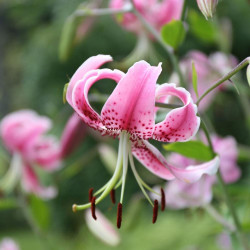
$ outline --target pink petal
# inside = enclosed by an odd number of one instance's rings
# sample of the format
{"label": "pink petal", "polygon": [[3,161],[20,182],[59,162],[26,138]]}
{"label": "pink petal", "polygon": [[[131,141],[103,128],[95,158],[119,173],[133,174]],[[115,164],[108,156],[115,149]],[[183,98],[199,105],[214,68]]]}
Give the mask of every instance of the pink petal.
{"label": "pink petal", "polygon": [[117,82],[121,81],[120,80],[124,75],[124,73],[118,70],[100,69],[102,70],[92,70],[87,73],[82,80],[78,81],[74,88],[72,96],[73,96],[72,101],[72,106],[85,123],[89,125],[89,126],[102,132],[105,133],[105,128],[104,128],[102,119],[98,113],[92,109],[92,108],[89,103],[88,98],[88,92],[92,85],[96,82],[102,79],[111,79]]}
{"label": "pink petal", "polygon": [[132,151],[135,157],[150,171],[159,177],[168,180],[172,180],[176,178],[180,180],[188,183],[192,183],[198,181],[204,174],[213,175],[217,172],[219,165],[220,161],[218,155],[212,160],[208,162],[198,165],[193,166],[193,165],[189,166],[185,168],[179,168],[168,163],[167,161],[157,148],[152,145],[148,142],[144,140],[133,141],[132,147]]}
{"label": "pink petal", "polygon": [[141,163],[143,165],[150,171],[157,176],[164,179],[169,180],[175,179],[175,177],[163,163],[165,160],[164,156],[160,153],[160,151],[152,145],[146,141],[144,140],[140,140],[132,142],[132,150],[133,154]]}
{"label": "pink petal", "polygon": [[30,144],[29,145],[25,151],[25,155],[24,156],[26,161],[27,161],[38,164],[39,166],[48,171],[52,171],[61,167],[61,162],[60,147],[58,142],[56,138],[52,136],[47,136],[43,137],[38,138]]}
{"label": "pink petal", "polygon": [[26,163],[23,167],[23,174],[22,181],[22,185],[25,191],[29,193],[33,193],[40,197],[44,199],[49,199],[54,198],[57,194],[57,190],[53,187],[52,186],[46,187],[41,186],[37,177],[35,173],[30,165]]}
{"label": "pink petal", "polygon": [[183,88],[178,87],[174,84],[164,84],[159,86],[156,90],[156,101],[164,96],[172,95],[180,98],[184,105],[184,106],[170,111],[167,115],[165,119],[161,122],[155,125],[155,130],[153,136],[154,139],[161,141],[168,142],[172,142],[181,141],[183,142],[191,139],[197,132],[199,128],[200,122],[200,118],[196,116],[197,110],[197,106],[194,104],[189,92]]}
{"label": "pink petal", "polygon": [[119,131],[124,130],[137,137],[146,139],[151,137],[154,130],[154,111],[155,95],[156,81],[161,71],[161,67],[160,63],[157,67],[153,67],[144,61],[141,61],[136,63],[130,68],[125,76],[121,80],[105,104],[102,110],[101,115],[103,119],[103,122],[107,129]]}
{"label": "pink petal", "polygon": [[88,58],[80,67],[79,67],[72,77],[69,83],[67,91],[66,98],[69,104],[72,106],[72,95],[74,87],[79,80],[83,79],[83,78],[87,72],[88,73],[90,70],[97,69],[102,65],[107,62],[112,61],[112,57],[108,55],[99,55]]}
{"label": "pink petal", "polygon": [[61,157],[64,158],[68,157],[78,146],[83,140],[86,134],[87,125],[82,121],[76,113],[74,113],[70,118],[67,123],[64,129],[61,140]]}
{"label": "pink petal", "polygon": [[118,245],[120,242],[120,236],[118,232],[113,226],[109,220],[97,209],[95,210],[96,214],[97,220],[92,219],[91,209],[87,209],[85,213],[85,219],[88,227],[93,234],[99,239],[105,243],[109,245],[114,246]]}
{"label": "pink petal", "polygon": [[37,115],[34,111],[28,110],[19,110],[21,111],[14,112],[5,116],[0,125],[0,133],[4,143],[10,151],[23,151],[27,144],[38,137],[43,133],[47,131],[51,126],[51,121],[46,117],[41,116]]}
{"label": "pink petal", "polygon": [[21,249],[19,247],[13,239],[6,237],[2,239],[0,243],[0,250],[17,250]]}

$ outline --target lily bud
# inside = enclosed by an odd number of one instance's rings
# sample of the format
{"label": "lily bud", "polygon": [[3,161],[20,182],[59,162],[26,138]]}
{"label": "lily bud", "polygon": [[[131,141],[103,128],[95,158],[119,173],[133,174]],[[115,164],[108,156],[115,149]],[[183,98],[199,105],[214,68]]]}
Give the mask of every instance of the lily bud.
{"label": "lily bud", "polygon": [[197,3],[199,8],[203,14],[206,18],[207,19],[212,17],[218,3],[218,0],[197,0]]}
{"label": "lily bud", "polygon": [[247,78],[249,86],[250,86],[250,63],[247,68]]}

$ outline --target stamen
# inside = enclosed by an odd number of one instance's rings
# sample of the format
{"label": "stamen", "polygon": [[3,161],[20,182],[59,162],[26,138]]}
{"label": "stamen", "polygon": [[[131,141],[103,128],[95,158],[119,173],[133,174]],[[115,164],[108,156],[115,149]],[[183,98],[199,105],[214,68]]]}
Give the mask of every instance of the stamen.
{"label": "stamen", "polygon": [[116,202],[115,195],[115,191],[113,188],[110,193],[111,200],[114,205]]}
{"label": "stamen", "polygon": [[91,202],[93,197],[93,188],[90,188],[89,191],[89,202]]}
{"label": "stamen", "polygon": [[164,211],[165,209],[165,201],[166,203],[165,198],[165,193],[163,189],[161,187],[161,211]]}
{"label": "stamen", "polygon": [[154,224],[156,222],[158,213],[158,200],[154,200],[153,215],[152,223]]}
{"label": "stamen", "polygon": [[97,220],[95,219],[97,219],[95,212],[95,205],[96,197],[94,197],[96,196],[92,197],[91,204],[91,211],[93,219]]}
{"label": "stamen", "polygon": [[121,227],[122,217],[122,204],[120,203],[118,203],[117,210],[117,228],[119,229]]}
{"label": "stamen", "polygon": [[75,204],[72,205],[72,210],[74,213],[77,212],[77,205]]}

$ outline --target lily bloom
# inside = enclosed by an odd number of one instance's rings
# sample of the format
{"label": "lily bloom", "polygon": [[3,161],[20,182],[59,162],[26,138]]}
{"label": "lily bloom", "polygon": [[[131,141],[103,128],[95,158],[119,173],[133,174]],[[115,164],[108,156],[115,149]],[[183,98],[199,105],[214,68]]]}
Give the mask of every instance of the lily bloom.
{"label": "lily bloom", "polygon": [[97,209],[95,211],[98,218],[97,220],[93,220],[92,217],[91,211],[89,208],[85,213],[85,219],[88,227],[91,232],[99,239],[108,245],[115,246],[117,246],[120,242],[121,241],[119,233],[117,231],[106,217]]}
{"label": "lily bloom", "polygon": [[[182,182],[178,180],[174,180],[170,182],[166,185],[165,191],[166,201],[166,206],[175,209],[179,209],[189,207],[197,207],[205,205],[211,202],[213,194],[212,193],[212,187],[216,182],[216,176],[203,176],[198,182],[190,184]],[[213,135],[211,139],[215,151],[220,157],[220,169],[223,179],[225,183],[231,183],[235,182],[239,179],[241,175],[241,171],[237,163],[237,147],[236,142],[234,138],[230,136],[223,138]],[[175,153],[173,153],[168,157],[168,161],[177,164],[180,168],[184,168],[192,164],[193,165],[198,163],[194,160],[190,159]]]}
{"label": "lily bloom", "polygon": [[47,135],[42,135],[51,128],[51,122],[48,118],[37,115],[34,111],[28,110],[21,110],[7,115],[2,120],[0,124],[0,134],[6,147],[13,155],[13,160],[9,171],[6,176],[6,181],[8,184],[8,180],[7,176],[11,176],[16,179],[21,178],[21,182],[23,187],[26,192],[34,193],[42,198],[53,198],[56,194],[56,189],[53,187],[44,187],[40,184],[33,168],[34,164],[40,166],[43,170],[52,171],[60,167],[60,148],[55,138]]}
{"label": "lily bloom", "polygon": [[81,142],[84,138],[86,134],[87,125],[82,122],[82,121],[76,113],[74,113],[70,118],[67,123],[65,127],[62,135],[60,144],[61,146],[61,158],[63,159],[69,156]]}
{"label": "lily bloom", "polygon": [[[183,74],[188,85],[189,90],[193,99],[196,100],[196,95],[193,89],[192,78],[192,62],[194,62],[197,74],[198,80],[198,93],[200,97],[207,89],[213,85],[213,83],[237,65],[237,60],[234,56],[225,54],[220,52],[215,52],[208,56],[203,53],[199,51],[190,51],[186,56],[180,63],[180,67]],[[199,104],[199,110],[202,111],[206,110],[212,102],[217,93],[221,90],[224,90],[229,83],[227,80],[223,85],[221,85],[214,90],[213,93],[208,94]],[[178,82],[178,77],[175,73],[171,76],[170,81]]]}
{"label": "lily bloom", "polygon": [[5,239],[4,237],[0,243],[0,250],[17,250],[21,249],[19,247],[13,239],[9,238],[6,237]]}
{"label": "lily bloom", "polygon": [[[188,91],[183,88],[177,87],[173,84],[162,84],[157,87],[156,83],[157,79],[161,72],[161,63],[157,66],[150,66],[146,61],[140,61],[136,63],[130,68],[126,74],[118,70],[102,69],[97,69],[104,63],[113,60],[109,55],[98,55],[90,58],[82,64],[73,76],[69,83],[66,96],[68,102],[78,114],[85,123],[102,134],[119,138],[119,144],[117,164],[113,175],[106,185],[97,192],[102,194],[96,200],[81,206],[76,205],[72,206],[74,211],[92,207],[106,197],[115,186],[120,183],[122,184],[120,202],[118,205],[118,219],[121,212],[127,169],[129,160],[131,168],[140,187],[146,196],[143,186],[147,186],[141,179],[136,172],[133,155],[150,171],[157,176],[167,180],[171,180],[177,178],[183,181],[190,182],[195,182],[204,174],[214,174],[217,170],[219,161],[218,157],[207,163],[195,167],[189,166],[188,168],[182,169],[169,164],[157,148],[148,142],[148,139],[154,139],[158,141],[165,142],[188,141],[196,134],[200,124],[200,118],[196,116],[197,108],[194,104]],[[112,79],[118,84],[104,105],[100,114],[93,110],[88,101],[88,92],[92,85],[102,79]],[[164,120],[156,124],[155,121],[155,101],[162,101],[167,97],[172,95],[182,100],[183,106],[172,110],[167,114]],[[148,200],[152,203],[147,195]]]}
{"label": "lily bloom", "polygon": [[[141,0],[133,0],[134,5],[138,12],[150,23],[159,31],[162,27],[164,25],[173,20],[177,20],[181,18],[182,11],[183,5],[183,0],[165,0],[161,1],[157,0],[147,0],[149,1]],[[124,13],[122,18],[118,20],[119,24],[126,29],[137,34],[141,33],[143,27],[141,23],[134,14],[130,13]],[[129,0],[110,0],[110,8],[115,9],[121,9],[127,4],[129,4]]]}
{"label": "lily bloom", "polygon": [[197,0],[197,3],[199,8],[202,13],[206,18],[206,19],[211,18],[212,18],[213,15],[215,11],[216,7],[218,3],[218,0]]}

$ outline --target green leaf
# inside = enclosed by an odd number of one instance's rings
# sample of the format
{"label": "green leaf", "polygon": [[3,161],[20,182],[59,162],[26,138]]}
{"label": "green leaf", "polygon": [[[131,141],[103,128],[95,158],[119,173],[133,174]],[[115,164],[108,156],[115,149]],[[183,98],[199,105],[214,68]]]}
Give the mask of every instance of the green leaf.
{"label": "green leaf", "polygon": [[66,20],[63,27],[60,41],[59,48],[59,56],[60,60],[64,62],[65,61],[67,60],[72,50],[74,44],[75,36],[79,20],[78,22],[77,18],[73,15],[70,15]]}
{"label": "green leaf", "polygon": [[175,49],[177,49],[179,46],[183,41],[185,37],[185,29],[183,23],[179,20],[174,20],[168,23],[169,24],[164,25],[161,31],[161,34],[164,41],[166,43]]}
{"label": "green leaf", "polygon": [[208,161],[212,159],[213,159],[213,155],[209,147],[199,141],[190,141],[188,142],[179,142],[168,144],[167,144],[163,146],[165,150],[175,152],[180,154],[186,157],[194,159],[200,161]]}
{"label": "green leaf", "polygon": [[196,70],[194,61],[192,61],[192,78],[193,88],[195,92],[197,99],[199,98],[197,86],[197,78],[198,80],[197,72]]}
{"label": "green leaf", "polygon": [[18,206],[16,200],[11,198],[1,198],[0,201],[0,210],[6,210],[10,209],[15,208]]}
{"label": "green leaf", "polygon": [[206,43],[213,43],[217,42],[217,31],[216,27],[212,21],[204,19],[203,15],[202,15],[197,12],[193,10],[192,10],[189,12],[188,21],[190,25],[190,30],[195,36],[201,40]]}
{"label": "green leaf", "polygon": [[44,201],[37,197],[33,195],[30,198],[30,206],[31,212],[34,218],[38,224],[42,229],[46,229],[49,227],[50,219],[50,211],[47,205]]}

